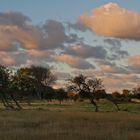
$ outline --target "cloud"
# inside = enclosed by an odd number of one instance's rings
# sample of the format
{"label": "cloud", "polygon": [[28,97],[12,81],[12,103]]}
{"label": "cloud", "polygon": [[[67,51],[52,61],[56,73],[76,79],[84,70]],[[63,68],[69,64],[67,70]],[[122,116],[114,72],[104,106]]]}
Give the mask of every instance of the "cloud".
{"label": "cloud", "polygon": [[71,78],[71,76],[69,72],[67,73],[68,72],[63,72],[56,70],[53,71],[53,72],[56,76],[57,74],[57,77],[58,81],[65,80],[67,80]]}
{"label": "cloud", "polygon": [[126,66],[131,72],[135,73],[140,74],[140,55],[136,55],[128,57],[128,66]]}
{"label": "cloud", "polygon": [[21,13],[19,12],[0,12],[0,39],[1,37],[0,44],[0,50],[8,51],[11,50],[15,50],[14,47],[15,43],[18,43],[18,48],[22,48],[29,49],[38,48],[39,44],[39,39],[41,38],[40,36],[40,32],[36,26],[31,25],[30,18],[29,18]]}
{"label": "cloud", "polygon": [[[4,13],[0,12],[0,39],[1,37],[0,44],[0,50],[5,51],[15,51],[15,49],[23,48],[24,49],[56,49],[60,47],[61,48],[63,47],[65,42],[71,41],[71,42],[75,41],[74,38],[74,36],[67,36],[65,32],[65,29],[62,23],[54,20],[48,20],[43,24],[39,26],[36,26],[32,24],[30,18],[26,16],[19,12],[8,12]],[[18,43],[17,48],[14,47],[16,43],[17,45]]]}
{"label": "cloud", "polygon": [[117,39],[107,38],[108,39],[104,39],[104,42],[111,46],[120,47],[121,47],[121,41]]}
{"label": "cloud", "polygon": [[124,89],[130,89],[130,90],[134,87],[139,83],[140,79],[138,76],[131,74],[127,75],[129,74],[123,75],[113,75],[112,74],[108,75],[109,76],[103,78],[103,81],[105,85],[105,87],[108,91],[113,92],[117,90],[118,91],[120,91]]}
{"label": "cloud", "polygon": [[79,17],[78,23],[80,22],[81,24],[97,34],[105,36],[120,38],[125,39],[130,39],[139,40],[140,38],[140,16],[138,13],[121,8],[118,4],[112,3],[110,3],[103,6],[93,9],[93,10],[91,14],[92,15],[84,14]]}
{"label": "cloud", "polygon": [[42,29],[44,33],[45,36],[43,41],[42,39],[41,42],[44,42],[42,46],[42,48],[52,49],[55,48],[61,47],[61,48],[63,47],[63,43],[64,43],[70,40],[70,39],[65,33],[65,29],[62,23],[54,20],[47,20],[45,24],[43,24]]}
{"label": "cloud", "polygon": [[129,74],[130,73],[126,68],[118,66],[112,66],[106,65],[102,65],[101,68],[102,72],[106,73],[119,74]]}
{"label": "cloud", "polygon": [[50,51],[46,50],[48,51],[34,49],[30,49],[32,50],[27,50],[26,52],[30,57],[37,58],[37,59],[40,58],[46,58],[55,53],[52,51]]}
{"label": "cloud", "polygon": [[78,30],[83,31],[83,32],[87,30],[87,29],[82,23],[78,22],[76,24],[74,23],[67,22],[68,28],[70,29],[71,28],[75,30]]}
{"label": "cloud", "polygon": [[94,61],[99,65],[103,65],[114,66],[117,64],[111,62],[107,60],[102,60],[98,59]]}
{"label": "cloud", "polygon": [[116,60],[126,58],[129,54],[126,50],[122,50],[122,46],[120,40],[115,39],[111,39],[107,38],[109,39],[104,39],[104,44],[105,42],[104,46],[100,45],[93,46],[83,43],[85,42],[81,42],[65,47],[63,50],[63,54],[67,54],[80,57],[87,59],[85,58],[101,59]]}
{"label": "cloud", "polygon": [[32,64],[38,64],[39,66],[39,62],[41,66],[46,65],[47,65],[48,62],[50,62],[54,61],[52,55],[54,55],[54,52],[52,51],[45,50],[45,51],[33,49],[31,50],[23,50],[8,52],[4,51],[0,51],[0,55],[1,61],[0,59],[0,64],[10,66],[18,66],[29,65],[29,63]]}
{"label": "cloud", "polygon": [[55,60],[56,58],[56,61],[62,62],[67,64],[73,68],[82,69],[87,69],[94,68],[94,66],[87,61],[78,57],[74,56],[76,57],[74,57],[70,55],[64,54],[60,54],[62,55],[56,56]]}
{"label": "cloud", "polygon": [[130,56],[128,59],[128,63],[134,66],[140,66],[140,55],[133,55],[135,56]]}
{"label": "cloud", "polygon": [[26,16],[19,12],[0,12],[0,39],[1,37],[0,44],[0,56],[5,58],[1,59],[1,64],[10,65],[14,65],[19,66],[27,63],[46,63],[50,61],[52,61],[51,55],[55,55],[55,50],[59,48],[62,49],[64,48],[64,43],[66,42],[70,42],[70,43],[74,42],[78,39],[76,35],[72,34],[68,36],[65,32],[65,28],[62,23],[54,20],[48,20],[44,23],[39,26],[37,26],[33,25],[29,17]]}
{"label": "cloud", "polygon": [[8,26],[12,25],[10,26],[14,25],[18,25],[16,26],[21,27],[23,28],[27,26],[26,25],[30,23],[31,19],[30,21],[30,18],[24,15],[20,12],[0,12],[0,24],[3,25],[10,25]]}
{"label": "cloud", "polygon": [[1,37],[0,44],[0,50],[6,50],[11,49],[12,45],[13,47],[12,43],[16,42],[19,43],[20,47],[27,49],[33,49],[38,48],[38,36],[36,28],[32,27],[31,27],[27,29],[23,29],[18,27],[19,26],[13,25],[12,26],[6,25],[0,25],[0,39]]}
{"label": "cloud", "polygon": [[0,64],[5,65],[9,65],[7,66],[11,65],[14,65],[15,64],[15,60],[7,53],[2,51],[0,51],[0,56],[1,60],[0,58]]}
{"label": "cloud", "polygon": [[108,39],[104,39],[104,43],[107,44],[108,52],[110,52],[110,55],[108,55],[108,59],[112,60],[121,59],[125,58],[129,56],[129,54],[126,50],[122,50],[122,44],[120,40],[111,38],[106,38]]}
{"label": "cloud", "polygon": [[82,74],[86,76],[87,77],[95,77],[95,76],[99,78],[102,78],[105,74],[103,72],[93,68],[94,69],[83,69],[83,70],[81,69],[77,69],[73,71],[73,74],[76,76],[80,74]]}
{"label": "cloud", "polygon": [[[122,79],[129,80],[123,76],[131,72],[133,73],[136,72],[137,74],[140,68],[139,63],[140,58],[138,54],[138,56],[131,56],[128,61],[129,65],[127,67],[118,65],[114,62],[118,59],[128,56],[127,51],[122,50],[121,40],[111,38],[105,39],[101,42],[99,42],[105,46],[98,45],[94,45],[92,46],[84,43],[87,41],[82,38],[85,35],[81,36],[75,30],[77,28],[85,32],[86,27],[82,22],[77,27],[74,24],[70,25],[75,31],[68,32],[66,25],[58,21],[52,20],[48,20],[44,23],[37,26],[32,24],[30,18],[26,16],[19,12],[10,12],[4,13],[0,12],[0,39],[1,37],[0,44],[0,64],[12,66],[26,66],[34,64],[37,65],[48,66],[48,65],[56,67],[57,72],[56,72],[60,80],[63,80],[69,77],[69,73],[73,75],[78,74],[81,72],[86,75],[92,77],[94,73],[95,75],[105,79],[107,82],[108,88],[115,88],[120,88],[120,86],[126,86],[121,84],[122,80],[125,84],[125,81]],[[134,76],[133,79],[130,80],[129,85],[133,84],[139,80],[139,78]],[[121,78],[115,77],[115,75],[122,75]],[[111,87],[111,84],[114,82],[114,86]],[[95,66],[91,64],[95,62]],[[68,65],[63,65],[62,63],[66,64]],[[137,78],[137,81],[134,80]],[[116,79],[116,85],[115,83]]]}
{"label": "cloud", "polygon": [[102,73],[118,74],[129,74],[130,73],[129,69],[128,69],[124,66],[118,66],[115,62],[113,63],[107,60],[95,60],[95,61],[98,65],[99,66]]}
{"label": "cloud", "polygon": [[126,79],[117,76],[115,77],[107,77],[103,79],[105,85],[105,89],[106,88],[108,92],[112,92],[117,91],[121,92],[121,90],[126,89],[132,89],[133,88],[135,84],[134,83],[130,83],[125,81]]}
{"label": "cloud", "polygon": [[82,44],[78,44],[76,45],[70,46],[66,48],[65,49],[63,53],[66,54],[67,54],[80,57],[83,58],[92,58],[101,59],[105,59],[107,56],[107,51],[101,46],[97,46],[93,47],[85,44],[83,42]]}

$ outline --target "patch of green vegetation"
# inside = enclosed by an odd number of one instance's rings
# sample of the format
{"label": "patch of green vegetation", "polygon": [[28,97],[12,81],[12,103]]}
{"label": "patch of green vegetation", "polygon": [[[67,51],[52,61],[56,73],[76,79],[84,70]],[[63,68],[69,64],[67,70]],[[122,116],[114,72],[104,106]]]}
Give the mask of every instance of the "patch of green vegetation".
{"label": "patch of green vegetation", "polygon": [[[62,102],[62,104],[56,103],[53,104],[53,103],[41,105],[43,109],[49,109],[53,111],[54,108],[55,112],[57,110],[74,111],[78,111],[89,112],[93,112],[95,111],[95,107],[89,102],[88,101],[84,102],[78,102],[68,103]],[[97,102],[98,108],[99,106],[99,111],[102,112],[113,112],[117,111],[117,109],[115,105],[110,102],[106,101],[100,101],[102,102]],[[120,110],[123,111],[133,112],[140,113],[140,104],[132,103],[126,103],[122,104],[119,104]],[[37,105],[34,106],[37,107]]]}
{"label": "patch of green vegetation", "polygon": [[140,113],[140,104],[136,103],[128,103],[124,104],[120,104],[121,109],[124,110],[128,111],[129,112],[133,112]]}

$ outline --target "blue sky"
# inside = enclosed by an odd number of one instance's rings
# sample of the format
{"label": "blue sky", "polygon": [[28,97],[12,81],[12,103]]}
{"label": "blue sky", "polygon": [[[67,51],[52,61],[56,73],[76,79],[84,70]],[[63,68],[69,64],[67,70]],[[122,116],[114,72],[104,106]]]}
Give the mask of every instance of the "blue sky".
{"label": "blue sky", "polygon": [[[140,0],[0,0],[0,59],[1,57],[0,64],[17,67],[18,66],[27,66],[33,64],[46,66],[48,65],[53,67],[53,71],[57,74],[59,81],[58,86],[64,85],[64,80],[70,76],[82,73],[93,78],[93,74],[103,79],[105,86],[108,90],[108,91],[121,90],[125,88],[132,88],[140,83],[140,71],[139,73],[140,65],[140,7]],[[28,16],[31,20],[30,25],[27,18]],[[90,12],[94,10],[94,13]]]}
{"label": "blue sky", "polygon": [[140,1],[138,0],[0,0],[0,11],[20,11],[29,16],[33,21],[33,22],[38,23],[43,21],[47,19],[55,19],[65,21],[73,21],[84,12],[88,12],[95,7],[97,7],[105,4],[110,2],[114,2],[119,4],[123,7],[127,9],[133,10],[139,12],[140,12],[140,7],[139,9]]}

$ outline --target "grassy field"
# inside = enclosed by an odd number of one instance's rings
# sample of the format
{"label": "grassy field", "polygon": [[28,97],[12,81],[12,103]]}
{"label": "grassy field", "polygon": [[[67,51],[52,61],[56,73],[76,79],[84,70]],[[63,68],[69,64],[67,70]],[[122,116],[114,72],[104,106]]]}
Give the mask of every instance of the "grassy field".
{"label": "grassy field", "polygon": [[4,110],[2,107],[0,113],[0,140],[140,140],[140,104],[121,104],[120,106],[122,110],[129,110],[125,111],[116,112],[116,108],[111,106],[113,105],[107,102],[99,104],[100,112],[96,113],[92,105],[88,104],[87,102],[79,103],[68,103],[70,104],[65,103],[61,105],[56,103],[47,103],[45,102],[41,104],[38,102],[34,102],[30,107],[25,104],[22,104],[25,110],[19,111]]}
{"label": "grassy field", "polygon": [[[93,112],[95,109],[95,107],[87,100],[83,102],[75,102],[71,101],[67,102],[69,101],[64,102],[61,104],[57,101],[50,102],[44,101],[36,101],[32,102],[31,106],[30,106],[26,103],[21,103],[24,109],[27,110],[36,110],[36,109],[40,110],[57,111],[76,111],[89,112]],[[116,112],[117,110],[115,106],[111,102],[104,100],[102,100],[97,103],[99,108],[99,111],[102,112]],[[140,103],[128,103],[124,104],[119,104],[120,109],[123,111],[131,112],[136,113],[140,113]]]}

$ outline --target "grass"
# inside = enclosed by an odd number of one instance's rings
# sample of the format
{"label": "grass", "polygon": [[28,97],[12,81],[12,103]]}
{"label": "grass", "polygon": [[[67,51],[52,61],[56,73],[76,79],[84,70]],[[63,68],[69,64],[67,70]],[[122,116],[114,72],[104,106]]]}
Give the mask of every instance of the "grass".
{"label": "grass", "polygon": [[[44,101],[34,101],[31,106],[28,106],[27,103],[22,103],[23,108],[27,110],[37,109],[41,110],[60,111],[76,111],[93,112],[95,109],[95,107],[87,100],[83,102],[74,102],[70,101],[68,102],[64,102],[61,104],[57,101],[50,102]],[[116,107],[110,102],[105,100],[101,100],[101,101],[97,103],[99,108],[99,111],[104,112],[113,112],[117,111]],[[140,113],[140,103],[126,103],[122,104],[119,104],[120,109],[123,111],[133,112],[136,113]]]}
{"label": "grass", "polygon": [[27,107],[27,104],[22,104],[25,110],[19,111],[15,111],[5,110],[1,109],[0,114],[0,140],[140,140],[140,104],[120,104],[121,109],[128,108],[129,112],[124,111],[116,112],[116,108],[111,106],[113,105],[107,102],[103,102],[99,104],[100,110],[102,112],[95,113],[92,105],[87,102],[78,103],[65,103],[61,105],[56,103],[53,104],[45,102],[41,104],[35,101],[31,107]]}

